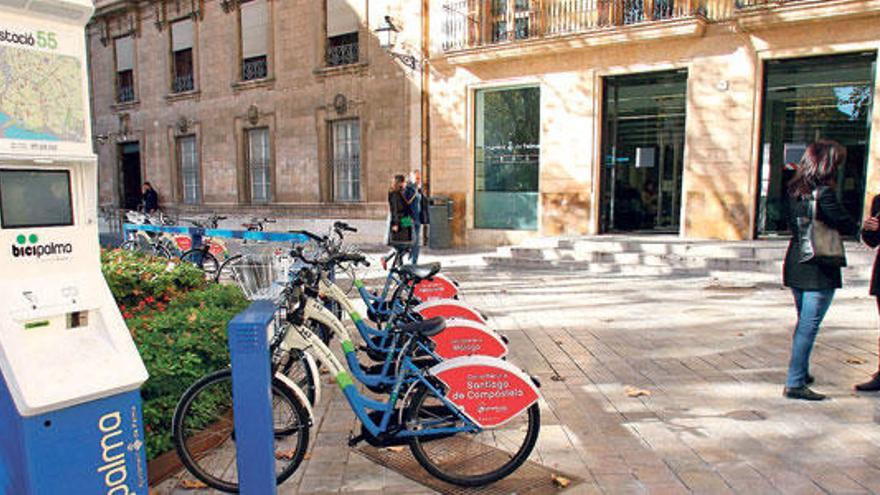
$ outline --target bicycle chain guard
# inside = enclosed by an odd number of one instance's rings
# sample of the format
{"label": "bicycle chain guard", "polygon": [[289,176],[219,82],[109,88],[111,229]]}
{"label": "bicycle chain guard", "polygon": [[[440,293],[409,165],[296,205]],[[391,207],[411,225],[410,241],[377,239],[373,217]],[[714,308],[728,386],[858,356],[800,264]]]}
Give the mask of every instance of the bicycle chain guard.
{"label": "bicycle chain guard", "polygon": [[459,293],[458,288],[454,281],[441,274],[437,274],[429,279],[425,279],[416,284],[413,290],[414,297],[423,302],[441,299],[456,299]]}
{"label": "bicycle chain guard", "polygon": [[477,309],[461,301],[452,299],[440,299],[426,302],[414,307],[413,311],[419,314],[424,319],[428,319],[439,316],[448,319],[456,318],[474,321],[484,325],[487,323],[485,319]]}
{"label": "bicycle chain guard", "polygon": [[475,321],[458,318],[451,318],[446,321],[446,329],[430,338],[435,345],[433,351],[439,356],[445,360],[463,356],[477,355],[504,358],[507,354],[509,349],[498,334],[484,325]]}

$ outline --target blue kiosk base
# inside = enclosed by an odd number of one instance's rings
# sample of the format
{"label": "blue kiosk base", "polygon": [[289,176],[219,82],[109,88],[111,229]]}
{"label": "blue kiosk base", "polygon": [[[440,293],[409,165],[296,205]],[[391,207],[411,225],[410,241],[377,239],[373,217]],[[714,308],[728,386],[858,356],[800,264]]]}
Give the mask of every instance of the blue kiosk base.
{"label": "blue kiosk base", "polygon": [[148,489],[145,447],[143,437],[141,399],[137,390],[28,418],[20,416],[9,393],[5,379],[0,377],[0,478],[0,495],[47,495],[68,494],[147,495]]}

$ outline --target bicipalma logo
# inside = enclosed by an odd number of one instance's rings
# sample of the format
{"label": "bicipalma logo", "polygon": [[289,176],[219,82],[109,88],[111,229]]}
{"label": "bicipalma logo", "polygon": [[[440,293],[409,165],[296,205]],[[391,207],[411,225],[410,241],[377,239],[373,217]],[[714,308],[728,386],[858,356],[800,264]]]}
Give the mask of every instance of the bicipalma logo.
{"label": "bicipalma logo", "polygon": [[56,38],[56,33],[44,31],[36,31],[36,34],[29,32],[25,33],[12,31],[3,28],[0,32],[0,42],[6,42],[29,46],[36,46],[40,48],[54,50],[59,46]]}
{"label": "bicipalma logo", "polygon": [[12,245],[12,255],[17,258],[30,257],[42,258],[44,256],[54,256],[67,255],[72,253],[73,247],[71,243],[60,243],[54,242],[39,244],[39,237],[35,234],[26,235],[22,234],[17,236],[16,243]]}

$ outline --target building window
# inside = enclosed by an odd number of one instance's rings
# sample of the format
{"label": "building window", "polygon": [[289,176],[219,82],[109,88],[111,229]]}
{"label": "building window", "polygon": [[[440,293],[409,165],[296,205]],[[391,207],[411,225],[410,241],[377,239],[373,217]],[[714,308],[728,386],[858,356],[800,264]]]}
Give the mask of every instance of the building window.
{"label": "building window", "polygon": [[359,59],[359,38],[358,34],[363,7],[363,0],[326,0],[327,47],[325,58],[326,65],[332,67],[357,63]]}
{"label": "building window", "polygon": [[253,203],[267,203],[271,201],[271,153],[269,131],[267,127],[249,129],[246,131],[247,137],[247,165],[250,181],[250,198]]}
{"label": "building window", "polygon": [[268,36],[269,32],[268,7],[266,0],[251,0],[242,4],[240,10],[240,21],[241,37],[242,69],[241,80],[246,81],[262,79],[268,77]]}
{"label": "building window", "polygon": [[114,43],[116,66],[116,101],[119,103],[127,103],[135,100],[134,81],[134,41],[133,36],[129,35],[115,39]]}
{"label": "building window", "polygon": [[201,180],[200,167],[196,136],[192,135],[177,137],[177,151],[181,181],[183,202],[186,204],[199,204],[201,201]]}
{"label": "building window", "polygon": [[192,20],[187,18],[176,22],[172,24],[171,34],[172,40],[172,92],[177,93],[191,91],[195,89],[193,52],[194,40],[194,25]]}
{"label": "building window", "polygon": [[330,132],[332,156],[332,167],[334,190],[334,200],[341,202],[352,202],[361,200],[360,193],[360,128],[358,119],[351,119],[332,122]]}
{"label": "building window", "polygon": [[870,132],[877,52],[766,61],[765,76],[763,108],[762,143],[759,172],[757,234],[783,233],[789,231],[787,185],[809,144],[819,139],[835,140],[847,149],[847,160],[838,171],[837,190],[840,200],[852,218],[861,218],[866,186],[867,163],[869,155]]}
{"label": "building window", "polygon": [[522,230],[536,230],[538,226],[538,189],[540,146],[540,89],[535,87],[522,87],[477,91],[476,98],[475,198],[475,227],[480,228]]}

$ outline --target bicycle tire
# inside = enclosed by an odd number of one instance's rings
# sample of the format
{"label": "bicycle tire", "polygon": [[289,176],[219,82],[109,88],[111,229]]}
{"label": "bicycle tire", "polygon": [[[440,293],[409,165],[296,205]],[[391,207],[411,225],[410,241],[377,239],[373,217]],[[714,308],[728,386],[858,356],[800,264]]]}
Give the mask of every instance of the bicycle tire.
{"label": "bicycle tire", "polygon": [[220,282],[223,277],[224,273],[232,275],[231,270],[231,264],[238,261],[244,257],[240,254],[236,254],[224,260],[220,265],[215,275],[215,282]]}
{"label": "bicycle tire", "polygon": [[[212,488],[228,493],[238,493],[237,470],[234,452],[231,456],[233,460],[226,463],[228,471],[235,464],[234,480],[224,480],[208,472],[203,464],[209,462],[212,453],[220,455],[220,449],[234,447],[228,444],[235,442],[234,422],[231,399],[231,385],[232,373],[230,367],[206,375],[191,386],[182,396],[175,409],[172,421],[172,437],[177,453],[186,469],[195,477]],[[273,378],[273,417],[277,412],[275,400],[279,400],[289,405],[291,413],[296,416],[290,424],[299,426],[275,425],[276,461],[276,483],[280,484],[292,476],[302,461],[308,449],[310,424],[307,409],[290,389],[280,380]],[[219,383],[229,382],[229,399],[218,403],[216,397],[208,401],[208,405],[213,404],[225,408],[210,416],[210,424],[204,424],[199,432],[201,438],[195,437],[189,442],[185,430],[185,421],[193,408],[193,404],[202,392]],[[277,449],[279,440],[289,440],[292,434],[299,432],[293,451],[286,451],[284,456],[279,457]],[[210,445],[198,452],[192,452],[191,447]],[[204,419],[195,423],[205,423]],[[279,471],[279,462],[283,465]]]}
{"label": "bicycle tire", "polygon": [[[434,477],[449,483],[465,487],[479,487],[495,482],[508,476],[521,466],[528,458],[537,442],[540,429],[540,409],[537,402],[519,415],[528,414],[527,420],[528,428],[522,443],[508,461],[499,467],[488,472],[469,475],[452,474],[446,471],[443,466],[431,459],[425,447],[448,438],[460,438],[467,433],[460,433],[453,435],[444,435],[431,438],[416,436],[411,437],[409,443],[410,449],[419,464]],[[406,407],[405,416],[405,424],[409,425],[418,420],[421,411],[426,399],[433,395],[429,389],[420,384],[415,394]],[[484,465],[477,456],[470,456],[456,449],[442,448],[438,451],[444,453],[453,452],[460,455],[452,465],[469,468],[473,468]],[[444,406],[424,406],[433,408],[431,413],[436,414],[444,409],[451,415],[451,411]]]}
{"label": "bicycle tire", "polygon": [[[191,264],[201,269],[210,280],[216,280],[216,274],[220,265],[215,256],[209,252],[204,252],[200,249],[190,249],[181,255],[180,260]],[[199,262],[199,256],[201,256],[201,262]]]}

